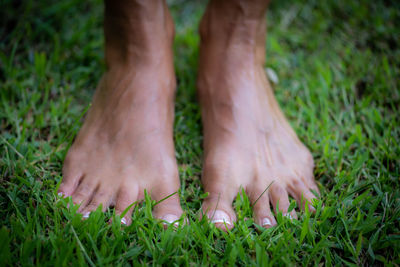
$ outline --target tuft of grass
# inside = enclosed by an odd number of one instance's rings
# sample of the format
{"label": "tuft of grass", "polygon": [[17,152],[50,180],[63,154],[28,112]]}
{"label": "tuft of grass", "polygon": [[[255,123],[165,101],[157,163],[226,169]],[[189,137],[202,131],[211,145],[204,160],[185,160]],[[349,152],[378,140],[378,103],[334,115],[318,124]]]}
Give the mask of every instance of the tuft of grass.
{"label": "tuft of grass", "polygon": [[152,219],[151,208],[156,204],[148,198],[134,209],[132,226],[124,227],[117,223],[113,211],[92,213],[89,219],[82,221],[75,207],[67,208],[69,199],[59,200],[55,194],[61,175],[62,161],[79,127],[103,68],[102,4],[100,0],[21,1],[3,0],[0,11],[0,217],[0,266],[24,265],[63,266],[88,265],[92,266],[109,265],[115,266],[160,264],[194,265],[400,265],[400,185],[399,181],[400,151],[400,93],[399,89],[400,55],[400,7],[396,1],[316,1],[272,1],[268,14],[268,30],[266,67],[279,77],[274,85],[277,98],[300,138],[312,150],[316,163],[315,175],[322,188],[322,201],[317,202],[316,214],[299,213],[299,220],[291,221],[277,214],[278,226],[266,230],[253,223],[251,205],[245,194],[239,194],[234,205],[238,215],[238,222],[232,231],[225,233],[197,217],[204,194],[200,184],[202,150],[201,119],[195,89],[199,36],[197,27],[206,3],[202,1],[169,1],[176,22],[175,65],[178,82],[175,124],[176,155],[182,184],[180,192],[183,207],[189,218],[189,225],[164,229],[160,223]]}

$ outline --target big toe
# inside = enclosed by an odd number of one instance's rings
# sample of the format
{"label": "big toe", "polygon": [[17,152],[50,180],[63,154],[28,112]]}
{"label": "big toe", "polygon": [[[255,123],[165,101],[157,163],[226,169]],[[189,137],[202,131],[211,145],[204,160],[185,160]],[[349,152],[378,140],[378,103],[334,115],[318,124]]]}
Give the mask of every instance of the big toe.
{"label": "big toe", "polygon": [[187,221],[185,220],[181,221],[182,213],[182,209],[179,202],[179,196],[176,192],[175,194],[171,193],[174,195],[169,194],[165,199],[158,200],[157,204],[154,206],[153,213],[154,218],[161,220],[161,221],[166,229],[171,223],[175,226],[180,226],[178,225],[183,224]]}
{"label": "big toe", "polygon": [[215,194],[211,194],[204,200],[202,208],[203,213],[210,221],[212,223],[218,228],[222,230],[231,230],[234,226],[234,221],[236,221],[236,216],[234,211],[232,207],[232,201],[228,198],[219,197]]}

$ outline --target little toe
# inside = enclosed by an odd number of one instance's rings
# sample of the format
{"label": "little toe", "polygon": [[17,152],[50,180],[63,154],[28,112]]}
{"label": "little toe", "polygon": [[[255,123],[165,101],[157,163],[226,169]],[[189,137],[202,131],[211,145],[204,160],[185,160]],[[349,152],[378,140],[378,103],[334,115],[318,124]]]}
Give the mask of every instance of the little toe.
{"label": "little toe", "polygon": [[58,195],[63,197],[67,197],[72,195],[76,189],[80,181],[82,176],[80,173],[69,170],[64,169],[63,172],[63,178],[58,190]]}
{"label": "little toe", "polygon": [[314,197],[315,195],[316,194],[318,198],[320,195],[320,191],[314,179],[313,179],[308,183],[308,187],[315,192],[315,194],[313,192]]}
{"label": "little toe", "polygon": [[310,210],[308,211],[315,212],[315,209],[312,204],[314,199],[316,199],[316,197],[304,183],[299,179],[294,179],[294,181],[290,187],[291,195],[296,199],[299,206],[302,210],[306,210],[305,209],[306,204]]}
{"label": "little toe", "polygon": [[312,169],[309,173],[307,173],[303,176],[300,177],[303,179],[301,179],[304,183],[306,187],[312,190],[319,196],[320,194],[320,192],[313,175]]}
{"label": "little toe", "polygon": [[274,183],[269,190],[269,194],[271,198],[274,208],[275,212],[282,212],[283,215],[286,216],[291,219],[297,219],[297,215],[294,209],[289,213],[288,208],[289,210],[290,203],[288,195],[288,193],[285,188],[280,185],[276,183]]}
{"label": "little toe", "polygon": [[61,195],[65,197],[70,196],[72,195],[78,186],[83,175],[82,171],[79,165],[77,164],[75,155],[72,151],[72,148],[67,154],[64,161],[63,165],[62,174],[63,176],[62,181],[58,190],[59,195]]}

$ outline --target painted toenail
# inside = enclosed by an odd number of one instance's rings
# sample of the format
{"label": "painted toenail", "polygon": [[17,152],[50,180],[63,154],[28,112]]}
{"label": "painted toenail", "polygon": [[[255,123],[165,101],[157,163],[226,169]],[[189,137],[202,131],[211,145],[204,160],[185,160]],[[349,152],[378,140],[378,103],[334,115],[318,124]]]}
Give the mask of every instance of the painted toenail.
{"label": "painted toenail", "polygon": [[84,213],[82,218],[86,219],[89,218],[90,214],[90,212],[85,212],[87,213]]}
{"label": "painted toenail", "polygon": [[161,219],[162,220],[164,224],[172,224],[173,222],[174,226],[178,226],[179,224],[180,223],[176,221],[179,220],[179,217],[175,215],[171,214],[166,214],[168,215],[164,215]]}
{"label": "painted toenail", "polygon": [[127,225],[127,222],[126,218],[122,218],[121,220],[121,224]]}
{"label": "painted toenail", "polygon": [[225,212],[220,210],[218,210],[211,214],[211,218],[210,218],[212,223],[216,224],[217,223],[225,223],[229,225],[233,224],[231,222],[230,216]]}
{"label": "painted toenail", "polygon": [[272,226],[271,220],[268,218],[264,218],[262,221],[262,226]]}

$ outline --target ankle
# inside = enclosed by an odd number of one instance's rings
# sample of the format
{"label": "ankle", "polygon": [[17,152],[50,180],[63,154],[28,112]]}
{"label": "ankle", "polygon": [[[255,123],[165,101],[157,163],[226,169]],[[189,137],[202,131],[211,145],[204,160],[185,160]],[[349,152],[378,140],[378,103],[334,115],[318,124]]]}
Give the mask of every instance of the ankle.
{"label": "ankle", "polygon": [[152,0],[145,1],[142,3],[137,3],[140,1],[119,1],[113,2],[109,0],[105,2],[105,19],[104,23],[105,39],[105,56],[107,66],[122,64],[129,65],[133,62],[141,61],[150,62],[156,60],[160,61],[165,56],[172,59],[172,48],[174,36],[174,24],[172,18],[164,1]]}
{"label": "ankle", "polygon": [[255,46],[260,36],[260,27],[263,27],[266,7],[265,1],[264,0],[261,6],[260,3],[253,3],[237,0],[231,1],[211,1],[209,4],[200,24],[199,31],[202,43],[212,42],[215,43],[220,43],[250,46]]}
{"label": "ankle", "polygon": [[265,44],[266,26],[264,14],[266,9],[255,11],[252,9],[246,11],[246,8],[240,9],[232,3],[230,10],[225,10],[216,4],[214,6],[212,1],[205,13],[200,24],[199,31],[201,39],[200,56],[200,65],[204,61],[210,62],[211,61],[219,62],[227,60],[234,64],[242,64],[240,65],[254,64],[262,66],[265,58]]}

